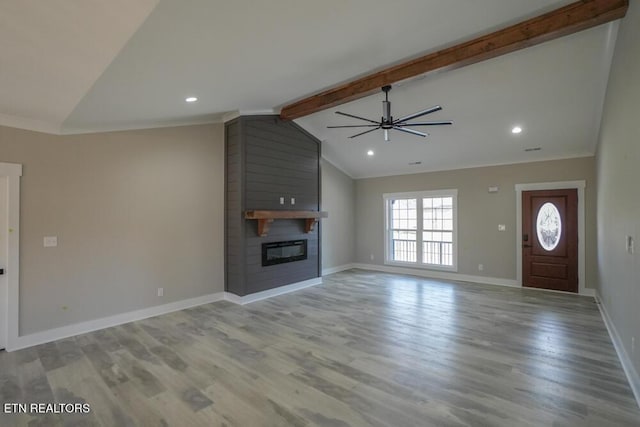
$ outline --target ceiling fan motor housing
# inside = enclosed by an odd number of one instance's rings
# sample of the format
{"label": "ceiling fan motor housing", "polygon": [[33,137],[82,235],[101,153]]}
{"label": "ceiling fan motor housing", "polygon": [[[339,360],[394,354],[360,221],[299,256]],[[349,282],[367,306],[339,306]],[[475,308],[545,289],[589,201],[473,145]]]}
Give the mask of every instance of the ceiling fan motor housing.
{"label": "ceiling fan motor housing", "polygon": [[381,127],[384,129],[391,129],[393,126],[393,119],[391,116],[391,102],[386,100],[384,101],[383,102],[383,116],[381,122]]}

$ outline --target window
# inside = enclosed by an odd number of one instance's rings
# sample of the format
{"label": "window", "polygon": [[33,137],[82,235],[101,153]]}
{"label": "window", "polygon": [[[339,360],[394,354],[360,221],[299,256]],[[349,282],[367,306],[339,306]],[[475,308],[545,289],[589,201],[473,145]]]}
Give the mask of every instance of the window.
{"label": "window", "polygon": [[536,229],[539,242],[545,251],[551,251],[555,249],[559,243],[562,233],[562,222],[560,212],[554,204],[550,202],[547,202],[543,204],[538,213],[536,221]]}
{"label": "window", "polygon": [[410,265],[428,268],[457,271],[457,265],[457,190],[443,190],[409,193],[384,194],[386,219],[385,240],[385,261],[389,264]]}

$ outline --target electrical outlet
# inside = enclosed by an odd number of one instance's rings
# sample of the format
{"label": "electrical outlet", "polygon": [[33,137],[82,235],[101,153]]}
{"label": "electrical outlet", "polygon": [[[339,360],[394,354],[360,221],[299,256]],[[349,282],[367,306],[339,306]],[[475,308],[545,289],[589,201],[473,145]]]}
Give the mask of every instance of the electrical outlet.
{"label": "electrical outlet", "polygon": [[498,227],[498,231],[502,232],[505,231],[506,231],[506,225],[504,224],[499,224]]}
{"label": "electrical outlet", "polygon": [[291,205],[295,205],[296,200],[294,200],[296,199],[292,197],[291,200]]}
{"label": "electrical outlet", "polygon": [[158,288],[157,291],[157,296],[159,297],[163,297],[164,293],[164,289],[162,288]]}
{"label": "electrical outlet", "polygon": [[479,271],[483,271],[484,269],[484,268],[483,264],[478,264],[478,269]]}
{"label": "electrical outlet", "polygon": [[280,205],[284,205],[285,203],[285,199],[284,197],[280,197],[279,199]]}

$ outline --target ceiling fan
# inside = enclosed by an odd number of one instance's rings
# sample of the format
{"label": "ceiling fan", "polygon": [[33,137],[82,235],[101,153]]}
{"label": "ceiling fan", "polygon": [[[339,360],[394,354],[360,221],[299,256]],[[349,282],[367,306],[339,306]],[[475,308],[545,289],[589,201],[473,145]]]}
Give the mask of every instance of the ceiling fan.
{"label": "ceiling fan", "polygon": [[429,134],[407,128],[407,126],[415,127],[416,126],[428,126],[453,125],[453,121],[437,121],[429,122],[407,123],[410,120],[442,110],[442,107],[438,105],[394,120],[391,114],[391,104],[389,100],[389,92],[392,88],[390,84],[381,88],[385,95],[385,100],[383,101],[383,115],[380,121],[376,121],[346,113],[336,111],[337,114],[372,123],[373,124],[333,126],[327,126],[327,128],[349,128],[368,127],[372,129],[350,136],[349,138],[354,138],[380,129],[384,129],[384,138],[386,142],[390,141],[389,134],[389,130],[396,130],[422,137],[425,137]]}

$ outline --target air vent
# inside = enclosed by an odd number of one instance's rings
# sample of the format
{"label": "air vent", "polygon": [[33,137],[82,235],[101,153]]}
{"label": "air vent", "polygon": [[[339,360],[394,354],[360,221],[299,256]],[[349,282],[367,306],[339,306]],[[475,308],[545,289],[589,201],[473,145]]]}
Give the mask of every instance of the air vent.
{"label": "air vent", "polygon": [[526,152],[530,152],[539,151],[543,148],[539,147],[536,147],[532,148],[527,148],[523,150]]}

